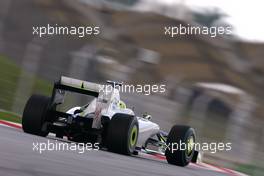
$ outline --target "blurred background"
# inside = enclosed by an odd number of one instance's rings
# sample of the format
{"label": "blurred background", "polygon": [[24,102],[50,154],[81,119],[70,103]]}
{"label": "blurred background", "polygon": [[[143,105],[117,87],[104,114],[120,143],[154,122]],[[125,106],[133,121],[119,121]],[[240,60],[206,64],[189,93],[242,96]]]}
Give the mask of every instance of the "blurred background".
{"label": "blurred background", "polygon": [[[264,102],[264,39],[262,31],[264,26],[262,18],[263,14],[261,7],[255,0],[242,2],[235,0],[231,2],[226,1],[180,0],[72,0],[0,0],[0,109],[13,112],[19,115],[22,114],[25,103],[32,93],[51,95],[52,83],[62,75],[99,83],[109,80],[123,81],[128,84],[166,84],[166,93],[149,95],[122,93],[123,98],[129,107],[134,107],[138,115],[148,111],[153,117],[153,121],[159,124],[165,130],[169,130],[173,124],[189,124],[195,128],[200,142],[232,142],[232,150],[228,152],[204,153],[204,158],[206,162],[235,169],[253,175],[263,175],[264,169],[264,112],[263,108]],[[204,35],[192,35],[169,38],[164,35],[164,26],[175,26],[181,24],[186,24],[206,26],[233,26],[233,35],[221,36],[214,38]],[[64,26],[100,26],[101,35],[82,38],[71,36],[56,35],[41,37],[32,35],[32,26],[47,26],[47,24],[56,24]]]}

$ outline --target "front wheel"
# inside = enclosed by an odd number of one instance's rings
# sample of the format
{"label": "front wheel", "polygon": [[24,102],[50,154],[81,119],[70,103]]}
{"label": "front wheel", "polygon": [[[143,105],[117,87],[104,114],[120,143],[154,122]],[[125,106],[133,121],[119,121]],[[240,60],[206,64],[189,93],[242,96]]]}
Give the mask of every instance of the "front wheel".
{"label": "front wheel", "polygon": [[174,125],[171,129],[168,136],[166,144],[168,146],[165,152],[165,155],[168,163],[171,164],[179,166],[185,166],[189,164],[192,160],[194,153],[194,145],[196,138],[194,129],[188,126]]}

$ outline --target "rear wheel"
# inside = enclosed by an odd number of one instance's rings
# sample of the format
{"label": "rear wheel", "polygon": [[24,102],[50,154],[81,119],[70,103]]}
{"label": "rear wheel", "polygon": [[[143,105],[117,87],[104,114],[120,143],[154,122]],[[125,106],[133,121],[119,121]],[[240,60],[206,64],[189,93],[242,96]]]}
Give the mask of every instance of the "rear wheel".
{"label": "rear wheel", "polygon": [[49,111],[50,98],[45,96],[37,95],[32,95],[27,102],[23,113],[22,120],[22,127],[24,132],[36,135],[42,136],[46,136],[48,135],[48,131],[44,131],[43,132],[42,127],[45,121],[47,121],[47,119]]}
{"label": "rear wheel", "polygon": [[180,166],[184,166],[188,165],[191,161],[193,157],[194,153],[194,146],[195,140],[196,138],[194,129],[188,126],[174,125],[176,126],[173,126],[169,133],[167,140],[167,146],[168,146],[165,152],[166,157],[167,161],[171,164]]}
{"label": "rear wheel", "polygon": [[117,114],[112,117],[112,118],[109,123],[107,131],[106,143],[108,150],[113,152],[127,155],[131,155],[135,150],[136,145],[137,143],[138,135],[138,131],[139,131],[137,118],[133,116],[125,114]]}

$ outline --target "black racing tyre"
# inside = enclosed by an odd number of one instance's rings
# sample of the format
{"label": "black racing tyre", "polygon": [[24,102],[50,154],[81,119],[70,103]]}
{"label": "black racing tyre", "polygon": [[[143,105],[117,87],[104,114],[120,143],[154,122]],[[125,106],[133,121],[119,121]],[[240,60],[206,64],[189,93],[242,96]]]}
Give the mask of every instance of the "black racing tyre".
{"label": "black racing tyre", "polygon": [[42,131],[42,127],[45,121],[47,121],[48,114],[50,101],[50,98],[45,96],[39,95],[32,95],[27,102],[25,107],[24,110],[22,118],[22,127],[24,132],[36,135],[43,136],[45,136],[44,137],[48,135],[48,131]]}
{"label": "black racing tyre", "polygon": [[110,121],[108,127],[106,137],[106,144],[109,151],[121,154],[130,155],[135,151],[135,149],[137,142],[139,129],[138,124],[137,118],[133,116],[125,114],[115,114]]}
{"label": "black racing tyre", "polygon": [[191,161],[194,154],[194,146],[195,140],[196,138],[194,129],[188,126],[174,125],[171,129],[168,135],[168,137],[166,143],[168,147],[167,148],[165,152],[165,155],[168,163],[171,164],[179,166],[184,166],[188,165]]}

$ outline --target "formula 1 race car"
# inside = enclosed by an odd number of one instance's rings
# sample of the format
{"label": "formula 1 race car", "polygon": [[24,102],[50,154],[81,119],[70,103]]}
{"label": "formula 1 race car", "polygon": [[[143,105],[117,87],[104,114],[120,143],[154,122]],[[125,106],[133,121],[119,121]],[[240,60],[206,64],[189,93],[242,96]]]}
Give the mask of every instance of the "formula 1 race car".
{"label": "formula 1 race car", "polygon": [[[61,138],[65,135],[70,141],[89,143],[99,143],[101,147],[113,152],[128,155],[138,154],[139,151],[155,152],[166,156],[168,163],[180,166],[185,166],[197,160],[198,152],[194,150],[193,144],[196,138],[194,129],[188,126],[174,125],[168,133],[161,131],[159,125],[151,121],[151,115],[145,114],[141,117],[136,116],[133,110],[126,107],[125,103],[120,99],[120,95],[117,86],[121,86],[120,83],[109,81],[105,85],[88,82],[62,76],[59,82],[55,82],[51,97],[36,95],[32,95],[27,102],[23,113],[22,122],[22,127],[24,132],[41,136],[47,136],[49,132],[55,133],[57,137]],[[72,107],[65,112],[58,110],[57,106],[63,104],[66,93],[70,92],[88,95],[93,97],[92,101],[83,106]],[[184,148],[179,149],[180,144],[185,144]]]}

